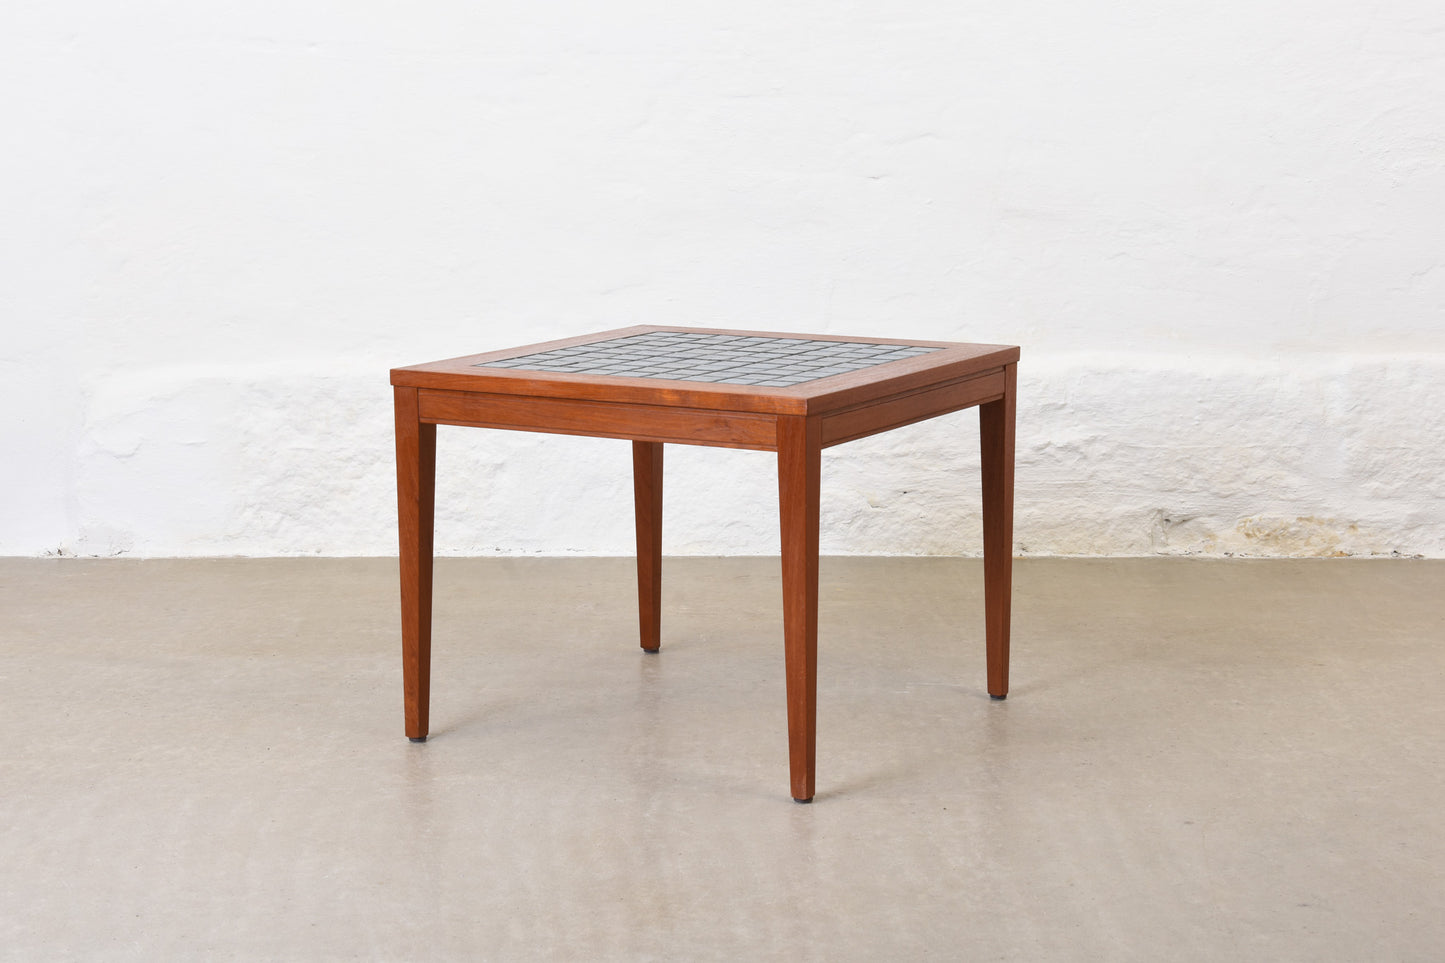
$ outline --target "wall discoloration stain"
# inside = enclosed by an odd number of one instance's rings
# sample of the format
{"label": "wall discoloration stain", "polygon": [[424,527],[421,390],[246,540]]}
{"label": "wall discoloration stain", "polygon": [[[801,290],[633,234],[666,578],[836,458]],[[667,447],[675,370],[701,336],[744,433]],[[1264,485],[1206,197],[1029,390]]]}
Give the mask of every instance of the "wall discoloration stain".
{"label": "wall discoloration stain", "polygon": [[1310,516],[1287,518],[1257,516],[1239,520],[1235,530],[1256,550],[1244,554],[1297,557],[1345,557],[1356,553],[1344,547],[1360,534],[1358,524],[1341,522],[1340,520]]}

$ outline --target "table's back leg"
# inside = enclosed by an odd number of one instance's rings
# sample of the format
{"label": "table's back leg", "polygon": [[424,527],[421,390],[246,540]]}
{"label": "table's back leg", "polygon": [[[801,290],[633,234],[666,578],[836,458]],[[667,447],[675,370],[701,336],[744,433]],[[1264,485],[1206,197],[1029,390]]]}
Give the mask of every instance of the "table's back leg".
{"label": "table's back leg", "polygon": [[432,607],[436,426],[419,421],[418,392],[415,388],[394,387],[396,449],[405,724],[407,736],[414,742],[425,741],[429,730],[429,697]]}
{"label": "table's back leg", "polygon": [[1004,699],[1008,693],[1012,562],[1016,400],[1016,363],[1006,366],[1006,387],[1004,398],[979,406],[980,415],[987,664],[987,689],[994,699]]}
{"label": "table's back leg", "polygon": [[656,442],[633,441],[633,461],[637,568],[641,646],[646,652],[657,653],[660,647],[663,485],[663,444]]}
{"label": "table's back leg", "polygon": [[791,789],[794,800],[809,803],[814,796],[816,747],[817,627],[821,434],[819,419],[802,416],[780,416],[777,421],[785,655]]}

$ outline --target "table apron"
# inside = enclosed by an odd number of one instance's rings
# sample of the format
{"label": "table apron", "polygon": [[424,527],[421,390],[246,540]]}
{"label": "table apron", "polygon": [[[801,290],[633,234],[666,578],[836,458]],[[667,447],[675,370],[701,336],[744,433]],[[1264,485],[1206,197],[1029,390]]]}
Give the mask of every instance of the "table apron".
{"label": "table apron", "polygon": [[945,384],[916,390],[827,413],[822,416],[821,444],[824,448],[961,409],[1002,399],[1006,390],[1006,374],[1001,368]]}
{"label": "table apron", "polygon": [[419,419],[424,423],[507,429],[760,450],[776,450],[776,416],[767,414],[640,404],[616,403],[424,388],[419,390]]}

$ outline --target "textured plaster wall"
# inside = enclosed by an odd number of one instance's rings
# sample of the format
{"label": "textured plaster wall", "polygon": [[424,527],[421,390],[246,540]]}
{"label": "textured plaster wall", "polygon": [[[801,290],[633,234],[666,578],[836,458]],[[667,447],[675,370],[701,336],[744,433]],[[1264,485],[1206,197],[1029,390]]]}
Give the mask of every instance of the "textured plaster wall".
{"label": "textured plaster wall", "polygon": [[[0,554],[378,554],[394,552],[388,367],[645,321],[1022,344],[1017,546],[1022,554],[1445,554],[1445,8],[1435,1],[1148,4],[877,2],[350,4],[297,0],[222,5],[62,0],[0,10],[0,403]],[[629,452],[624,442],[441,428],[439,552],[630,553]],[[978,552],[977,419],[968,411],[825,453],[824,550],[832,552]],[[665,550],[678,553],[776,552],[775,466],[765,454],[669,447]]]}

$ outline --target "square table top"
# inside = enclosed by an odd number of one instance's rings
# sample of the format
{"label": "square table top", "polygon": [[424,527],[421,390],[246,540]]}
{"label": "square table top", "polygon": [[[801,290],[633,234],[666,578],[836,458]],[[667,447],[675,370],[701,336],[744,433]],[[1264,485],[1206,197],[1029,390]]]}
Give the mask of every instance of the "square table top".
{"label": "square table top", "polygon": [[1015,346],[643,325],[393,369],[390,382],[396,386],[528,396],[745,411],[804,414],[830,410],[869,398],[970,378],[1017,361],[1020,350]]}

